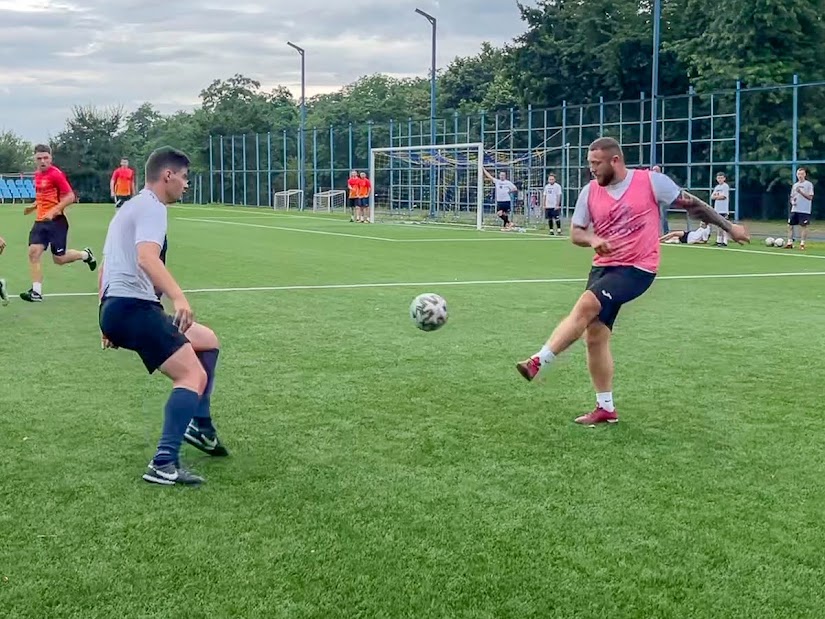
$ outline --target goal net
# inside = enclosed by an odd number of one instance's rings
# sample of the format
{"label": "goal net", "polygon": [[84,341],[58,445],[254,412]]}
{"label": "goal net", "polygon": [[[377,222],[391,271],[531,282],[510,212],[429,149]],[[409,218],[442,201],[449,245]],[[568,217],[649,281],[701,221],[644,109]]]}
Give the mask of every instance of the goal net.
{"label": "goal net", "polygon": [[551,172],[564,188],[569,181],[569,145],[552,148],[485,150],[482,143],[467,143],[402,147],[375,148],[370,151],[370,174],[373,190],[370,196],[370,216],[372,221],[408,221],[445,223],[483,228],[501,228],[503,221],[498,217],[494,184],[485,171],[498,180],[501,173],[516,186],[517,191],[512,194],[510,218],[518,227],[542,225],[544,214],[541,204],[541,194]]}
{"label": "goal net", "polygon": [[343,190],[329,190],[316,193],[313,197],[313,211],[319,211],[332,212],[340,210],[343,212],[346,206],[346,192]]}
{"label": "goal net", "polygon": [[371,222],[388,220],[449,223],[482,228],[484,191],[483,172],[483,145],[479,143],[379,148],[371,148],[369,172],[372,188],[369,199]]}
{"label": "goal net", "polygon": [[277,191],[274,195],[273,208],[276,210],[303,210],[303,190],[291,189],[291,190]]}

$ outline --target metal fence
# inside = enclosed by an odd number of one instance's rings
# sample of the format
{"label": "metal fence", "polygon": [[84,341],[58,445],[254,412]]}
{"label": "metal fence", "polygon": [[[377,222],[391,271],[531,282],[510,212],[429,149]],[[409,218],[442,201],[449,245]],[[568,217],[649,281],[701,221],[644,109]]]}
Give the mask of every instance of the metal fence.
{"label": "metal fence", "polygon": [[[731,189],[731,200],[737,219],[770,219],[786,217],[789,192],[798,166],[808,167],[810,180],[817,186],[817,166],[824,164],[822,128],[825,124],[825,82],[801,83],[795,77],[792,84],[757,88],[737,87],[728,91],[657,97],[657,162],[667,175],[708,200],[718,171],[726,172]],[[306,127],[306,162],[299,164],[300,127],[263,134],[209,137],[209,171],[197,201],[249,206],[273,206],[275,193],[305,187],[302,207],[311,208],[313,194],[334,189],[345,189],[349,171],[367,169],[371,147],[427,146],[431,141],[430,120],[411,118],[380,123],[369,122],[338,127]],[[652,100],[643,93],[635,100],[567,104],[551,109],[513,109],[463,116],[457,113],[435,122],[437,144],[483,142],[493,173],[529,161],[530,171],[521,170],[521,190],[527,194],[541,187],[549,172],[564,171],[563,205],[572,205],[580,188],[588,181],[587,150],[589,143],[601,135],[614,136],[622,143],[629,166],[650,166]],[[814,214],[825,214],[825,197],[815,192]]]}

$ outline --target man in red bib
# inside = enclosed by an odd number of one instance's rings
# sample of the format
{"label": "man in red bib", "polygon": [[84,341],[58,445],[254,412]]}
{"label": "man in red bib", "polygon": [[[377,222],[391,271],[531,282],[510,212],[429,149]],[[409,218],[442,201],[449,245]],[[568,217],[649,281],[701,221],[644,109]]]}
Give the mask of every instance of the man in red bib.
{"label": "man in red bib", "polygon": [[530,358],[518,363],[516,367],[525,379],[531,380],[558,355],[585,336],[588,366],[596,393],[597,405],[593,411],[576,419],[577,423],[592,427],[600,423],[617,423],[618,419],[612,396],[613,366],[610,342],[614,322],[621,307],[645,293],[654,281],[660,262],[659,226],[661,208],[684,207],[692,218],[720,227],[737,243],[750,242],[745,227],[730,222],[701,200],[681,189],[668,177],[659,172],[626,168],[621,146],[613,138],[599,138],[589,146],[588,160],[593,180],[581,190],[571,221],[571,241],[577,245],[591,248],[596,252],[586,288],[570,313],[557,327],[541,350]]}

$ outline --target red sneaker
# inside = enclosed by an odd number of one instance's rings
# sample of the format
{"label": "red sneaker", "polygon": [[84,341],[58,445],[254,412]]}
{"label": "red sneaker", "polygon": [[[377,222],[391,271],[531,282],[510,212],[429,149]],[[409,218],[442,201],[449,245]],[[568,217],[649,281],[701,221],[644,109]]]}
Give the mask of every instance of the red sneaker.
{"label": "red sneaker", "polygon": [[541,368],[541,364],[537,355],[531,358],[520,362],[516,364],[516,367],[519,372],[526,380],[531,381],[536,377]]}
{"label": "red sneaker", "polygon": [[618,416],[616,412],[609,412],[602,408],[597,406],[592,412],[574,419],[576,423],[590,427],[594,427],[598,424],[603,423],[613,424],[618,423]]}

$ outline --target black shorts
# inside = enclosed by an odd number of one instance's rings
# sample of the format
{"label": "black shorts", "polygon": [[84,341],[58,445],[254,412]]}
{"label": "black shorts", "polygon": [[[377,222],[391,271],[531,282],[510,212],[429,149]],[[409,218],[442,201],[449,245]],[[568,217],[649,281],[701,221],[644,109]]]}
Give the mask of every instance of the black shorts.
{"label": "black shorts", "polygon": [[115,208],[120,208],[126,201],[130,200],[132,196],[129,195],[125,196],[120,196],[116,195],[115,198]]}
{"label": "black shorts", "polygon": [[587,287],[598,299],[602,305],[598,320],[612,330],[616,318],[622,306],[644,294],[652,284],[657,275],[631,266],[611,266],[607,267],[593,267],[588,278]]}
{"label": "black shorts", "polygon": [[150,374],[156,370],[181,348],[188,343],[187,337],[179,331],[173,322],[172,316],[168,315],[159,301],[150,301],[142,299],[115,297],[104,297],[99,308],[99,325],[102,333],[114,346],[136,352],[139,356]]}
{"label": "black shorts", "polygon": [[679,242],[685,244],[687,244],[688,238],[688,231],[683,231],[682,235],[679,238]]}
{"label": "black shorts", "polygon": [[359,198],[351,197],[347,200],[350,208],[355,208],[361,205],[359,203],[360,199]]}
{"label": "black shorts", "polygon": [[64,255],[67,247],[67,242],[69,226],[68,220],[63,214],[50,221],[36,221],[30,231],[28,245],[40,245],[47,249],[51,246],[51,253],[56,256],[60,256]]}
{"label": "black shorts", "polygon": [[510,201],[498,201],[497,204],[497,211],[501,211],[507,213],[511,211],[512,206]]}
{"label": "black shorts", "polygon": [[794,226],[798,225],[804,227],[809,225],[811,219],[811,215],[806,213],[791,212],[788,221],[788,225]]}
{"label": "black shorts", "polygon": [[545,208],[545,218],[548,220],[554,220],[560,218],[560,208]]}

